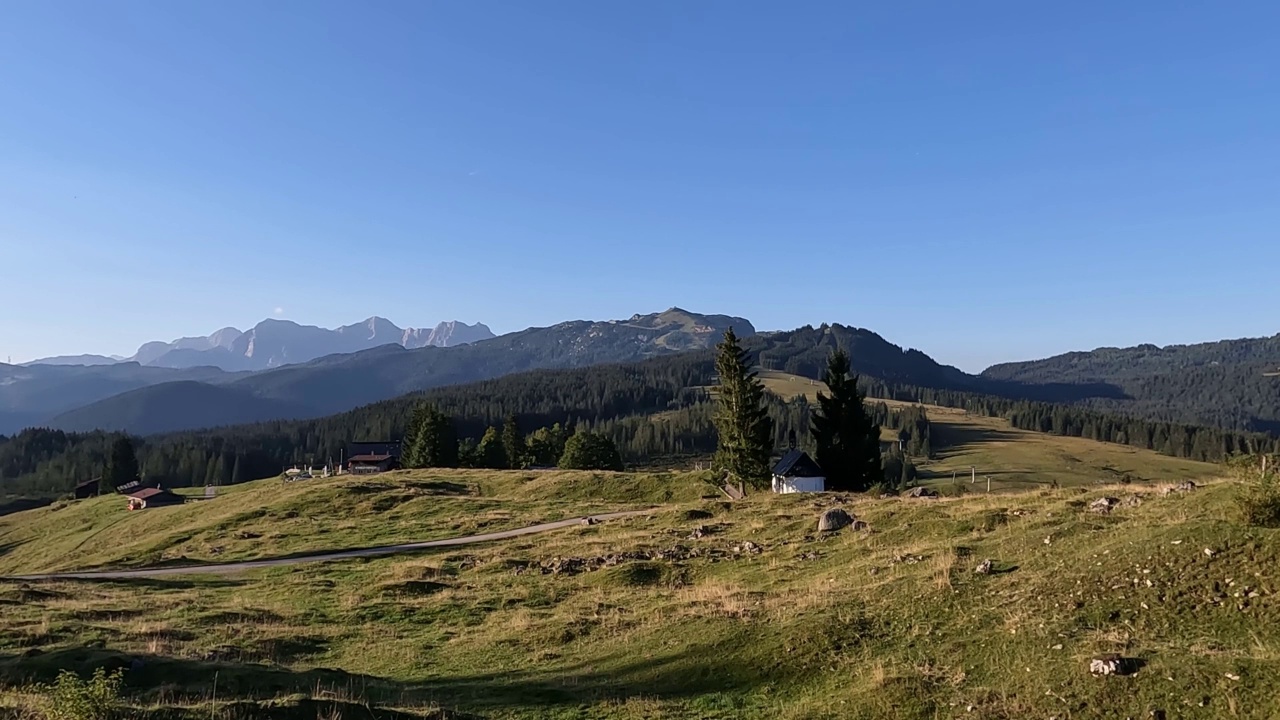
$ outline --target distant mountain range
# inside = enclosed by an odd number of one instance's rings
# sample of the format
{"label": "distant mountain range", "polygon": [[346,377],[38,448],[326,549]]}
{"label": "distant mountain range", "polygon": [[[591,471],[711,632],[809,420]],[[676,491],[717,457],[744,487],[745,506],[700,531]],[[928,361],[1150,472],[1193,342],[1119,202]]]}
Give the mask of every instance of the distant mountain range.
{"label": "distant mountain range", "polygon": [[[448,322],[430,331],[405,331],[381,319],[328,331],[273,320],[258,325],[248,345],[224,332],[219,339],[259,357],[259,348],[271,348],[271,357],[290,361],[319,351],[315,339],[333,340],[323,333],[334,333],[359,349],[257,371],[228,372],[206,363],[170,368],[159,364],[160,358],[219,351],[186,339],[145,365],[133,360],[104,366],[0,366],[0,434],[38,423],[67,430],[120,429],[143,434],[264,420],[320,416],[429,387],[491,378],[521,370],[579,366],[639,359],[649,356],[712,347],[730,325],[746,338],[755,333],[749,320],[721,315],[701,315],[674,308],[667,311],[615,321],[573,321],[458,345],[478,334],[490,334],[488,328]],[[411,347],[376,340],[390,337],[408,342]]]}
{"label": "distant mountain range", "polygon": [[495,337],[488,327],[479,323],[472,325],[455,321],[443,322],[432,328],[400,328],[388,320],[374,316],[360,323],[329,329],[272,319],[264,320],[246,332],[228,326],[207,336],[185,337],[168,342],[154,341],[143,344],[133,356],[124,358],[95,355],[60,356],[32,361],[23,365],[96,366],[123,363],[136,363],[143,366],[178,369],[208,366],[227,371],[254,371],[307,362],[326,355],[355,352],[393,343],[411,349],[426,347],[450,347]]}
{"label": "distant mountain range", "polygon": [[493,337],[485,326],[445,323],[431,330],[404,330],[381,318],[330,330],[268,320],[245,333],[229,328],[206,337],[144,345],[132,359],[95,364],[42,363],[24,366],[0,365],[0,435],[36,424],[74,431],[101,429],[149,434],[264,421],[320,417],[425,389],[489,379],[523,371],[627,362],[661,355],[710,349],[732,325],[762,367],[818,378],[830,352],[838,346],[850,352],[856,373],[891,383],[1086,406],[1150,419],[1280,434],[1280,336],[1171,347],[1106,348],[1030,362],[1001,364],[974,376],[937,362],[919,350],[903,349],[869,330],[838,325],[757,334],[749,320],[725,315],[705,315],[671,307],[668,311],[610,321],[573,321]]}

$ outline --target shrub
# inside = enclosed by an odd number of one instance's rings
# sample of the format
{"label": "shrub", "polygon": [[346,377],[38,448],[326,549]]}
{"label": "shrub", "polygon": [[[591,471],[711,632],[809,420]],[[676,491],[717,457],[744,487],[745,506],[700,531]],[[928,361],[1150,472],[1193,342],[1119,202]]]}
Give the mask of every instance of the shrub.
{"label": "shrub", "polygon": [[1233,460],[1231,464],[1234,474],[1246,482],[1238,492],[1237,503],[1243,520],[1247,525],[1269,528],[1280,528],[1280,482],[1274,469],[1274,460],[1270,464],[1273,469],[1263,470],[1266,465],[1256,457],[1244,457]]}
{"label": "shrub", "polygon": [[564,452],[559,462],[559,467],[564,469],[585,470],[612,470],[619,471],[623,469],[621,457],[614,443],[608,438],[598,434],[587,432],[579,432],[568,438]]}
{"label": "shrub", "polygon": [[47,720],[114,720],[120,717],[123,703],[119,693],[123,682],[123,669],[118,669],[109,674],[100,666],[87,681],[68,670],[63,670],[52,685],[42,683],[36,686],[36,693],[41,696],[42,711]]}

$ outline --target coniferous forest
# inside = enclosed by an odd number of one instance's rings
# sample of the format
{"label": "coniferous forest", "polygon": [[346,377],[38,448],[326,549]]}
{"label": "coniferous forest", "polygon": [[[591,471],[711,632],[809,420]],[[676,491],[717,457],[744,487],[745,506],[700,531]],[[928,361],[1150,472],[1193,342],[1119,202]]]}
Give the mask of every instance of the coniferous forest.
{"label": "coniferous forest", "polygon": [[[402,439],[417,406],[425,400],[451,419],[456,435],[464,443],[478,443],[490,427],[498,431],[511,415],[524,436],[559,423],[562,428],[597,433],[613,441],[626,464],[634,466],[708,457],[716,448],[715,409],[709,388],[715,383],[714,356],[709,352],[692,352],[633,363],[527,372],[476,383],[434,389],[315,420],[282,421],[139,438],[136,443],[139,468],[145,478],[174,486],[230,484],[275,475],[293,464],[339,462],[351,441]],[[1239,452],[1276,451],[1278,442],[1269,435],[1144,420],[1080,407],[905,385],[863,375],[860,384],[876,424],[899,431],[903,454],[920,458],[936,452],[923,409],[892,410],[873,399],[882,398],[961,408],[988,416],[1008,418],[1016,428],[1128,445],[1195,460],[1219,461]],[[0,440],[0,494],[55,494],[69,491],[76,483],[102,475],[116,435],[101,432],[77,434],[35,428]],[[794,443],[809,450],[810,405],[802,398],[786,399],[765,395],[775,451]],[[824,361],[831,349],[800,344],[790,357],[773,345],[762,361],[795,372]]]}

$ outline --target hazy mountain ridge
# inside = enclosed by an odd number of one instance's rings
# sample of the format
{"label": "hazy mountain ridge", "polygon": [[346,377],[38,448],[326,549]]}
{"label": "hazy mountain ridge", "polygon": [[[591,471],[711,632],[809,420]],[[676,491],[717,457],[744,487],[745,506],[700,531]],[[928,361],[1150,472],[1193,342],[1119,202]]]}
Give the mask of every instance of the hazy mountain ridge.
{"label": "hazy mountain ridge", "polygon": [[[636,360],[652,356],[713,347],[729,325],[746,338],[755,333],[749,320],[722,315],[701,315],[675,308],[659,313],[635,316],[625,321],[571,321],[548,327],[530,329],[464,345],[407,349],[391,343],[351,354],[327,356],[241,377],[219,388],[224,399],[216,402],[205,394],[203,404],[189,404],[192,388],[174,382],[125,393],[54,417],[52,426],[67,430],[112,429],[159,431],[153,423],[133,421],[141,416],[139,405],[155,408],[169,405],[189,408],[185,415],[164,411],[180,420],[163,430],[188,430],[224,424],[323,416],[423,389],[494,378],[523,370],[570,367]],[[247,395],[257,399],[237,415],[207,413],[203,407],[225,408]],[[379,333],[377,324],[344,327],[345,334]]]}
{"label": "hazy mountain ridge", "polygon": [[125,358],[117,356],[107,356],[91,354],[55,356],[18,364],[22,366],[27,366],[39,364],[43,365],[66,366],[88,366],[109,365],[124,361]]}
{"label": "hazy mountain ridge", "polygon": [[[727,327],[733,326],[763,367],[809,377],[819,376],[831,350],[838,346],[850,350],[855,372],[890,383],[977,392],[1017,399],[1076,404],[1147,419],[1280,433],[1280,337],[1222,341],[1191,346],[1108,348],[1025,363],[1001,364],[975,376],[938,363],[922,351],[899,348],[871,330],[833,324],[758,334],[746,319],[724,315],[702,315],[671,307],[668,311],[610,321],[574,320],[461,345],[443,346],[464,331],[487,332],[487,328],[456,323],[431,332],[403,330],[378,317],[331,331],[314,328],[296,334],[293,322],[268,321],[246,334],[223,333],[234,350],[173,349],[169,354],[193,363],[217,353],[239,354],[278,366],[258,372],[223,372],[217,367],[167,368],[126,363],[104,366],[0,366],[0,434],[38,422],[74,431],[96,428],[154,432],[292,418],[319,417],[430,388],[496,378],[516,372],[634,361],[655,356],[714,347]],[[358,350],[297,361],[315,351],[327,332],[338,336],[341,350]],[[191,380],[211,386],[212,390],[180,383]]]}
{"label": "hazy mountain ridge", "polygon": [[433,328],[401,328],[384,318],[374,316],[360,323],[328,329],[275,319],[264,320],[247,331],[227,326],[207,336],[185,337],[168,342],[154,341],[144,343],[130,358],[115,358],[99,355],[62,356],[36,360],[23,365],[106,365],[133,361],[140,365],[178,369],[208,366],[231,372],[261,370],[309,361],[326,355],[356,352],[385,344],[398,344],[411,349],[429,346],[452,346],[496,337],[482,322],[471,325],[457,321],[441,322]]}

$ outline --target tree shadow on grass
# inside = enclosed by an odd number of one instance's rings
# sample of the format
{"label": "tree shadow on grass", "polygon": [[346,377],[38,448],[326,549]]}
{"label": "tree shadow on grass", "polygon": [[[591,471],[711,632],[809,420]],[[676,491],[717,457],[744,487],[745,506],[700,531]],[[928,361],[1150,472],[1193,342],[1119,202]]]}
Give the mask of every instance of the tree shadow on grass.
{"label": "tree shadow on grass", "polygon": [[55,498],[49,497],[47,498],[20,498],[0,500],[0,516],[2,516],[37,508],[48,506],[55,502]]}
{"label": "tree shadow on grass", "polygon": [[0,686],[19,686],[34,682],[49,682],[64,668],[87,676],[97,667],[126,668],[126,684],[134,698],[150,703],[166,698],[208,699],[216,684],[218,697],[230,700],[265,700],[293,693],[358,700],[375,706],[418,707],[434,704],[469,712],[511,714],[555,707],[578,707],[595,703],[617,702],[639,697],[661,700],[689,700],[700,696],[739,692],[800,681],[796,670],[781,662],[754,664],[728,662],[726,654],[709,644],[642,658],[639,654],[620,654],[577,664],[541,669],[535,666],[499,672],[451,675],[445,667],[441,675],[404,682],[328,668],[292,670],[277,665],[127,654],[93,647],[74,647],[7,655],[0,652]]}

